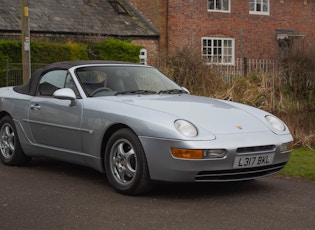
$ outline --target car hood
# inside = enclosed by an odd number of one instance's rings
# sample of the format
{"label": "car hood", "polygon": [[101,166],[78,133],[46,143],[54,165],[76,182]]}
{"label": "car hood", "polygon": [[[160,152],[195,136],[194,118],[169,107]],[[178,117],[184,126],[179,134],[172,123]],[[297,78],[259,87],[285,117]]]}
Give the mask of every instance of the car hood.
{"label": "car hood", "polygon": [[128,96],[119,96],[111,97],[111,100],[131,105],[138,107],[137,110],[141,111],[140,107],[143,108],[154,110],[174,116],[174,119],[184,119],[193,123],[198,129],[202,128],[207,130],[213,134],[239,133],[250,132],[259,132],[270,131],[270,129],[264,121],[264,117],[267,113],[255,108],[231,102],[204,97],[181,94],[179,95],[150,95]]}

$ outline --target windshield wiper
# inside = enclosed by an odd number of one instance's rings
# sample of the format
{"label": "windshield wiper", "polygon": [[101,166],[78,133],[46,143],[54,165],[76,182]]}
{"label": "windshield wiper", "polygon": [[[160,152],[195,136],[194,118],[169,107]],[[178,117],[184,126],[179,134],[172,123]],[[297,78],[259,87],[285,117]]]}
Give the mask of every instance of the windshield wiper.
{"label": "windshield wiper", "polygon": [[130,90],[128,91],[120,91],[115,93],[115,95],[119,95],[130,94],[156,94],[156,91],[146,90]]}
{"label": "windshield wiper", "polygon": [[157,93],[159,94],[186,94],[188,93],[184,90],[180,89],[170,89],[166,90],[162,90]]}

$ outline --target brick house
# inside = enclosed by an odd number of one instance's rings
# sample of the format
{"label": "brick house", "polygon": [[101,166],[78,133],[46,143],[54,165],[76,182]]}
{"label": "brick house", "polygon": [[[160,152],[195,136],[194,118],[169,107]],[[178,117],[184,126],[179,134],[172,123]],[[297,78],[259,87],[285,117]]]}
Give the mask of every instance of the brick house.
{"label": "brick house", "polygon": [[[167,52],[173,52],[184,47],[190,47],[194,49],[209,62],[221,64],[234,64],[236,59],[276,59],[284,55],[294,41],[302,41],[306,47],[310,44],[314,44],[315,36],[315,0],[166,0],[29,0],[31,40],[65,41],[100,40],[110,37],[128,39],[147,48],[149,64],[153,62],[158,53]],[[20,16],[21,12],[19,2],[8,0],[2,0],[0,8],[0,39],[13,38],[20,39]]]}
{"label": "brick house", "polygon": [[[60,42],[69,41],[100,41],[107,38],[130,39],[133,43],[141,45],[147,48],[149,57],[157,54],[159,34],[158,30],[147,20],[126,0],[28,0],[29,9],[30,41],[56,41]],[[21,1],[1,0],[0,11],[0,39],[21,39]]]}
{"label": "brick house", "polygon": [[171,52],[184,47],[190,47],[201,53],[200,56],[203,56],[207,62],[221,64],[233,64],[237,58],[260,59],[276,59],[283,56],[292,47],[292,43],[298,40],[303,42],[305,47],[315,42],[315,0],[192,0],[129,0],[136,8],[160,30],[159,52]]}

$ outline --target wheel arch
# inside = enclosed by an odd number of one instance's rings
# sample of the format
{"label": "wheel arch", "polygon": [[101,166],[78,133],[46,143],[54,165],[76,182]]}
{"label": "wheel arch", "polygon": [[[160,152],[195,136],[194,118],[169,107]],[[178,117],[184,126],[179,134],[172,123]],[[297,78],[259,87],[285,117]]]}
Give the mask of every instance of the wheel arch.
{"label": "wheel arch", "polygon": [[1,111],[0,114],[0,121],[3,117],[7,116],[10,116],[12,118],[10,114],[9,113],[5,111]]}
{"label": "wheel arch", "polygon": [[[0,114],[1,128],[1,142],[6,139],[7,143],[10,139],[10,144],[6,146],[2,145],[1,146],[1,160],[3,164],[10,166],[21,166],[26,164],[31,158],[26,155],[25,154],[22,147],[20,143],[18,132],[16,127],[15,122],[10,114],[4,111],[1,111]],[[3,137],[3,127],[9,127],[10,131],[10,134],[5,134],[6,137]],[[9,151],[9,155],[6,154],[2,151]],[[6,148],[8,150],[3,150],[2,148]]]}
{"label": "wheel arch", "polygon": [[[102,158],[104,171],[110,184],[115,188],[115,190],[123,194],[130,195],[138,195],[143,194],[147,192],[151,189],[152,185],[150,177],[150,173],[148,168],[146,155],[141,142],[138,137],[137,133],[130,127],[124,124],[115,124],[108,129],[104,135],[102,146]],[[129,160],[133,157],[126,157],[125,150],[126,149],[118,150],[118,152],[125,152],[118,154],[114,150],[115,161],[111,153],[114,152],[108,148],[114,145],[117,149],[122,143],[133,149],[131,155],[134,155],[134,159],[136,158],[137,160]],[[125,171],[127,167],[128,164],[130,168],[134,169],[128,172],[134,172],[130,174]],[[107,147],[109,151],[107,155],[105,152]],[[121,158],[116,156],[120,154]],[[118,168],[124,168],[121,170]],[[127,178],[123,177],[127,175]],[[129,152],[130,149],[126,151]],[[116,176],[119,174],[121,176]],[[122,174],[123,180],[121,177]],[[112,168],[116,168],[116,170]]]}

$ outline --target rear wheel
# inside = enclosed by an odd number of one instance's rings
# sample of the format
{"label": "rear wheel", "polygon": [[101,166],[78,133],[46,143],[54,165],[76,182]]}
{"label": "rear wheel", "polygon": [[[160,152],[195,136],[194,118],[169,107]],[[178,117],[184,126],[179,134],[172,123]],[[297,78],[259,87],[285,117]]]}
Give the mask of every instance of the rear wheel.
{"label": "rear wheel", "polygon": [[105,155],[104,159],[106,174],[108,178],[109,182],[118,192],[129,195],[135,195],[142,194],[146,192],[150,189],[151,185],[150,177],[149,176],[147,163],[144,151],[140,142],[138,138],[131,130],[127,129],[121,129],[114,133],[111,137],[109,141],[105,151]]}
{"label": "rear wheel", "polygon": [[10,116],[4,116],[0,121],[0,157],[3,164],[11,166],[16,166],[25,164],[29,159],[24,153],[20,145],[15,126]]}

